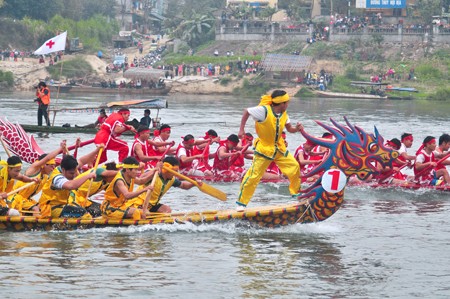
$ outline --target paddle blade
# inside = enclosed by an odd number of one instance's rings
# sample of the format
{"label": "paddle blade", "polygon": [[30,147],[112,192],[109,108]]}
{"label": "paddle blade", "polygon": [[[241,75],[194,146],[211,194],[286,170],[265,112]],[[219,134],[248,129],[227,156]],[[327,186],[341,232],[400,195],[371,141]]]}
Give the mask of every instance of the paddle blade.
{"label": "paddle blade", "polygon": [[203,182],[202,184],[197,186],[201,191],[218,199],[222,201],[226,201],[227,200],[227,196],[224,192],[209,185]]}

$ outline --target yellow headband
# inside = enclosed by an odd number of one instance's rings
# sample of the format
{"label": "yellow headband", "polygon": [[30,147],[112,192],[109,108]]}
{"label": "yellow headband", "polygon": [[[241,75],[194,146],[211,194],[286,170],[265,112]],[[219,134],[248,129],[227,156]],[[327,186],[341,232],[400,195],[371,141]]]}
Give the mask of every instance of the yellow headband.
{"label": "yellow headband", "polygon": [[18,167],[22,166],[22,163],[16,163],[18,164],[10,165],[8,163],[8,167],[11,168]]}
{"label": "yellow headband", "polygon": [[260,100],[259,106],[270,105],[273,103],[278,104],[283,103],[289,101],[289,96],[287,93],[283,95],[273,98],[269,95],[265,95],[261,97],[261,102]]}
{"label": "yellow headband", "polygon": [[139,164],[118,164],[117,166],[118,168],[129,169],[136,169],[140,167]]}
{"label": "yellow headband", "polygon": [[[171,170],[177,171],[179,170],[179,166],[170,164],[171,163],[165,162],[164,161],[163,166],[171,169],[173,169]],[[163,167],[162,172],[163,173],[167,173],[167,172]]]}
{"label": "yellow headband", "polygon": [[55,159],[53,159],[49,160],[46,164],[47,165],[56,165],[56,163]]}
{"label": "yellow headband", "polygon": [[287,93],[281,96],[276,97],[272,99],[272,102],[276,104],[283,103],[289,101],[289,96]]}

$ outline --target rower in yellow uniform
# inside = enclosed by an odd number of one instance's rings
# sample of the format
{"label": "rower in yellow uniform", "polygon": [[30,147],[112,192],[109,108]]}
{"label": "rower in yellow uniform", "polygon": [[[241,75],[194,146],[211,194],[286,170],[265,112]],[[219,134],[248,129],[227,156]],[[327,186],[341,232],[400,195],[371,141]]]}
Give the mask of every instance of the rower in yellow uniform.
{"label": "rower in yellow uniform", "polygon": [[8,193],[13,191],[16,180],[19,181],[28,182],[26,183],[33,182],[38,183],[40,179],[36,178],[31,178],[27,176],[20,173],[21,172],[22,162],[20,158],[16,156],[11,156],[5,161],[0,160],[0,216],[20,216],[19,211],[8,206],[7,201]]}
{"label": "rower in yellow uniform", "polygon": [[141,220],[141,212],[135,205],[135,201],[138,200],[139,195],[151,189],[151,185],[134,191],[134,185],[135,183],[139,185],[143,184],[149,180],[149,176],[155,173],[150,171],[139,177],[136,176],[140,173],[140,164],[135,157],[126,157],[118,167],[122,167],[122,170],[118,172],[108,187],[105,192],[105,198],[100,208],[102,213],[102,216],[109,219],[120,219],[131,218],[135,220]]}
{"label": "rower in yellow uniform", "polygon": [[[72,201],[84,208],[90,213],[92,217],[97,217],[101,216],[100,204],[96,202],[91,201],[88,197],[92,196],[106,189],[112,181],[116,175],[118,171],[114,162],[110,162],[98,167],[96,171],[95,170],[96,175],[95,179],[86,181],[77,189],[72,191],[70,195],[71,201]],[[88,175],[94,171],[94,169],[91,169],[85,172],[84,172],[77,176],[77,178]]]}
{"label": "rower in yellow uniform", "polygon": [[44,186],[43,187],[41,196],[39,200],[39,206],[41,213],[41,217],[46,218],[50,217],[55,218],[62,217],[90,219],[91,215],[82,207],[72,200],[69,196],[72,191],[80,187],[83,183],[92,178],[96,177],[96,173],[90,173],[84,176],[78,177],[78,168],[86,164],[90,164],[98,153],[102,145],[101,145],[91,152],[77,160],[73,156],[69,155],[64,156],[60,165],[53,170]]}
{"label": "rower in yellow uniform", "polygon": [[[39,213],[38,201],[32,198],[34,196],[40,192],[47,181],[51,172],[53,171],[56,165],[55,157],[66,149],[66,142],[65,140],[60,143],[59,148],[47,154],[43,154],[33,163],[28,168],[25,172],[26,175],[32,178],[38,178],[40,181],[34,185],[24,189],[8,198],[8,205],[12,208],[19,210],[22,213],[27,211],[35,213]],[[17,189],[25,185],[27,183],[20,181],[15,183],[15,188]]]}
{"label": "rower in yellow uniform", "polygon": [[[148,212],[153,212],[170,213],[171,209],[169,206],[159,203],[163,195],[172,187],[176,187],[187,190],[192,188],[195,185],[186,181],[181,181],[177,179],[174,175],[164,169],[162,169],[159,175],[155,170],[154,175],[158,176],[153,187],[150,197],[146,198],[145,193],[139,196],[143,203],[142,208],[144,217],[150,213]],[[170,168],[175,171],[178,171],[180,162],[173,156],[169,156],[164,159],[162,164],[166,167]]]}
{"label": "rower in yellow uniform", "polygon": [[239,137],[243,138],[245,134],[245,126],[249,117],[252,116],[255,122],[255,127],[258,137],[255,141],[255,150],[252,164],[245,175],[242,181],[238,198],[236,202],[238,211],[242,211],[248,204],[260,180],[270,163],[274,161],[283,174],[288,177],[290,182],[289,189],[291,195],[298,194],[300,187],[300,170],[299,165],[293,156],[287,149],[284,141],[282,135],[284,128],[291,133],[299,132],[303,127],[299,122],[293,127],[286,111],[289,103],[289,96],[284,90],[276,90],[270,95],[265,95],[261,98],[261,102],[258,106],[245,109],[241,121],[239,133]]}

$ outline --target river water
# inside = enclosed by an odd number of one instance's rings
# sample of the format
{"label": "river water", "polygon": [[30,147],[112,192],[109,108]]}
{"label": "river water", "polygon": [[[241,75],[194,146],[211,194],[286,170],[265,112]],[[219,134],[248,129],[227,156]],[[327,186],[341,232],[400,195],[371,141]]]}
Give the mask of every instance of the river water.
{"label": "river water", "polygon": [[[380,190],[351,187],[346,190],[344,205],[336,214],[322,223],[290,226],[276,229],[256,229],[237,223],[202,225],[180,224],[122,228],[110,228],[65,232],[0,232],[0,290],[4,298],[105,298],[109,297],[134,298],[414,298],[450,298],[450,194],[430,191]],[[291,121],[302,121],[307,131],[320,136],[323,131],[313,120],[329,121],[330,116],[342,123],[344,117],[370,132],[375,125],[385,138],[399,138],[403,132],[414,133],[414,151],[426,135],[438,136],[450,128],[450,107],[444,104],[403,101],[380,101],[321,99],[294,99],[288,108]],[[172,138],[178,142],[180,137],[190,133],[199,137],[212,127],[223,138],[237,132],[243,108],[257,104],[258,100],[225,96],[206,96],[178,95],[168,97],[169,108],[159,111],[163,122],[172,124]],[[163,200],[176,211],[196,211],[206,209],[221,209],[233,207],[239,187],[237,183],[213,184],[228,193],[229,202],[221,202],[196,190],[169,192]],[[0,94],[1,117],[7,117],[10,121],[31,124],[36,124],[36,107],[31,93]],[[259,186],[250,206],[282,203],[289,200],[287,185],[268,184]],[[105,102],[125,99],[111,96],[78,97],[62,95],[56,102],[67,107],[95,107]],[[95,114],[59,113],[54,123],[87,124],[97,119]],[[62,138],[73,144],[77,135],[63,135],[36,136],[37,143],[46,151],[56,148]],[[305,139],[299,134],[288,134],[289,147],[292,152]],[[144,111],[132,109],[131,118],[141,118]],[[255,133],[250,121],[247,130]],[[85,141],[93,136],[80,135]]]}

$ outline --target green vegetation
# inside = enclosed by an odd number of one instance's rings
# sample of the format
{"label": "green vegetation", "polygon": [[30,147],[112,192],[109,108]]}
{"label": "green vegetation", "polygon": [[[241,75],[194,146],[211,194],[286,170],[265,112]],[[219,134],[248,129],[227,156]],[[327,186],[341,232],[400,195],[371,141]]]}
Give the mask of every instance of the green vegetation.
{"label": "green vegetation", "polygon": [[276,86],[263,82],[252,82],[246,78],[243,81],[242,87],[240,88],[236,88],[233,90],[233,94],[238,95],[244,97],[259,97],[262,95],[267,93],[267,91],[275,87]]}
{"label": "green vegetation", "polygon": [[[90,64],[82,58],[77,56],[73,59],[63,62],[62,70],[62,76],[68,78],[83,77],[94,72]],[[47,70],[55,80],[60,80],[61,65],[62,61],[52,66],[46,67]]]}
{"label": "green vegetation", "polygon": [[[230,63],[228,62],[232,61],[234,65],[238,60],[237,56],[230,57],[224,56],[194,56],[184,55],[173,53],[171,53],[164,56],[164,64],[208,64],[208,63],[224,65]],[[251,55],[246,55],[244,56],[240,56],[241,61],[244,61],[245,59],[252,60],[262,60],[260,55],[255,56]]]}
{"label": "green vegetation", "polygon": [[7,87],[13,87],[14,83],[13,73],[8,71],[9,72],[4,72],[0,70],[0,84]]}
{"label": "green vegetation", "polygon": [[427,98],[428,100],[441,101],[446,101],[450,99],[450,87],[439,88],[435,93],[429,95]]}

